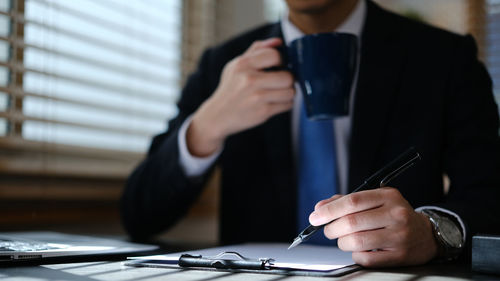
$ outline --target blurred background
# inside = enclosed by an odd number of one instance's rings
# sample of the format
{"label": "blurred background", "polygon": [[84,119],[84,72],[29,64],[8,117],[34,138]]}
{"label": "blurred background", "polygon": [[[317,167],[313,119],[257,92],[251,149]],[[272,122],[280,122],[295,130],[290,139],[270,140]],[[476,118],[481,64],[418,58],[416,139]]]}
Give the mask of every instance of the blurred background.
{"label": "blurred background", "polygon": [[[176,102],[187,75],[195,68],[199,55],[206,47],[215,45],[251,27],[279,20],[285,8],[283,0],[128,0],[0,0],[0,231],[21,230],[53,230],[88,234],[125,235],[119,222],[118,201],[127,175],[144,156],[152,136],[167,129],[167,121],[177,115]],[[478,43],[480,59],[486,64],[494,81],[496,99],[500,101],[500,0],[376,0],[380,5],[403,15],[461,34],[471,33]],[[216,170],[205,192],[184,220],[160,237],[173,241],[217,242],[217,211],[218,174]]]}

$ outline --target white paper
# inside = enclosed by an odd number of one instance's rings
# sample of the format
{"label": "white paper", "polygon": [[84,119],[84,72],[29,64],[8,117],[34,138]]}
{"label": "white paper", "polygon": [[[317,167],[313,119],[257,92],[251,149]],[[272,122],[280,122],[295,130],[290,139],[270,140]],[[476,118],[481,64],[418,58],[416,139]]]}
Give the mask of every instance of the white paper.
{"label": "white paper", "polygon": [[300,245],[287,251],[289,244],[280,244],[276,243],[268,244],[263,244],[250,243],[205,249],[162,255],[134,257],[128,259],[141,260],[161,260],[168,261],[178,260],[181,254],[187,254],[209,256],[215,256],[222,252],[228,251],[237,252],[247,258],[257,259],[262,258],[274,258],[273,267],[280,268],[286,268],[308,270],[312,270],[329,271],[354,264],[352,257],[350,252],[344,252],[336,247],[328,246],[304,245]]}

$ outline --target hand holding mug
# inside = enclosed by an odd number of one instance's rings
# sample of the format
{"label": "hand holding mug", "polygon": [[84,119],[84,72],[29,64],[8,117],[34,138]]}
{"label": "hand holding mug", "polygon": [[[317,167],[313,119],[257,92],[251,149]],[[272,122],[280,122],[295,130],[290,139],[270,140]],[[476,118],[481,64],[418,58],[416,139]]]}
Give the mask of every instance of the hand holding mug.
{"label": "hand holding mug", "polygon": [[202,105],[195,113],[191,124],[187,132],[187,144],[191,153],[196,156],[204,156],[209,155],[218,149],[229,135],[260,125],[274,115],[287,111],[292,108],[295,91],[293,87],[293,75],[288,71],[265,71],[265,69],[282,65],[281,57],[276,47],[282,45],[282,40],[278,38],[271,38],[266,40],[254,42],[246,52],[229,62],[224,68],[219,85],[213,95],[207,100]]}

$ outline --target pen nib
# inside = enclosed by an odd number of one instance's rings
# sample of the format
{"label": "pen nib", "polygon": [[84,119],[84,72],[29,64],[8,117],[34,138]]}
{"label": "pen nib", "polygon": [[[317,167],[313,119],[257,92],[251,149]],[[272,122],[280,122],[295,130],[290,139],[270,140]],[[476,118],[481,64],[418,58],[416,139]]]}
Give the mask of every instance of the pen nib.
{"label": "pen nib", "polygon": [[295,247],[301,243],[302,242],[302,238],[301,240],[298,236],[297,238],[295,238],[291,245],[288,248],[288,250]]}

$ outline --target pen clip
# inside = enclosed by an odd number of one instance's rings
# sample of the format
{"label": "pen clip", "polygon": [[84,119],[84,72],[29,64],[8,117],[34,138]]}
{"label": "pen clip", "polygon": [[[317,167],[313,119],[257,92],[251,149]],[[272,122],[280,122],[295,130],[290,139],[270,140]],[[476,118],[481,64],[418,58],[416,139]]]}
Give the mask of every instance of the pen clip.
{"label": "pen clip", "polygon": [[385,185],[386,187],[389,182],[407,169],[411,167],[415,164],[415,161],[421,158],[419,153],[417,151],[415,155],[415,156],[410,159],[402,165],[396,169],[394,170],[386,176],[380,181],[379,187],[384,187]]}
{"label": "pen clip", "polygon": [[265,258],[253,259],[245,257],[237,252],[231,251],[222,252],[215,256],[206,256],[185,254],[181,255],[178,262],[179,266],[184,267],[204,267],[220,269],[269,269],[273,265],[274,259],[270,258]]}

